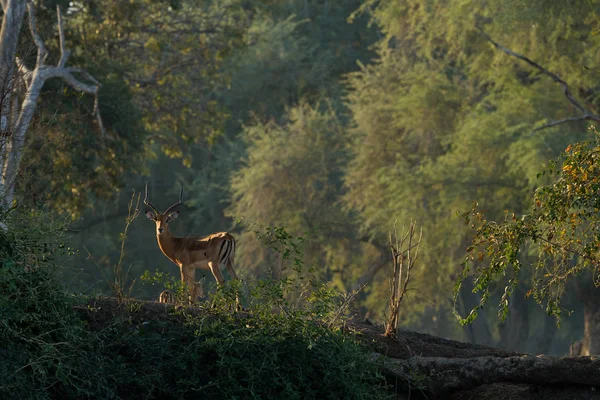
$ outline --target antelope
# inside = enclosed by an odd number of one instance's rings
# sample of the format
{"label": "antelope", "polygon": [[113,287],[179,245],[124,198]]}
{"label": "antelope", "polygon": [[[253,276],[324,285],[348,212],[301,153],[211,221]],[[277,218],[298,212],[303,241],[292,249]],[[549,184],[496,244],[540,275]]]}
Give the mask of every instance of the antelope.
{"label": "antelope", "polygon": [[156,234],[158,245],[163,254],[179,267],[182,281],[188,286],[191,296],[192,303],[199,297],[203,297],[203,289],[195,283],[195,269],[210,270],[215,278],[219,286],[224,284],[225,280],[220,270],[220,264],[224,264],[233,280],[238,279],[234,270],[235,240],[233,236],[225,231],[202,236],[193,236],[177,237],[172,234],[169,228],[169,223],[178,217],[179,211],[175,209],[183,204],[183,186],[181,189],[178,202],[171,205],[162,213],[148,201],[148,186],[146,182],[144,204],[153,210],[145,210],[146,217],[156,223]]}
{"label": "antelope", "polygon": [[169,290],[165,290],[160,293],[159,298],[159,303],[170,304],[171,304],[175,303],[175,299],[173,293]]}

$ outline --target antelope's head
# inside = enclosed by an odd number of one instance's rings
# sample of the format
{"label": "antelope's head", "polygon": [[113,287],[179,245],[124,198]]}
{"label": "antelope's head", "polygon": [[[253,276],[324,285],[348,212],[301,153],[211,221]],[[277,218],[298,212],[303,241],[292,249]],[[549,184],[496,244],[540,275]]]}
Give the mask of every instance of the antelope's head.
{"label": "antelope's head", "polygon": [[174,210],[183,203],[183,186],[180,192],[179,201],[175,203],[170,206],[162,213],[158,211],[158,209],[151,204],[148,199],[148,188],[146,183],[144,203],[153,210],[146,210],[145,214],[147,218],[155,222],[156,226],[156,233],[158,237],[167,230],[168,224],[170,221],[177,218],[179,214],[179,210]]}

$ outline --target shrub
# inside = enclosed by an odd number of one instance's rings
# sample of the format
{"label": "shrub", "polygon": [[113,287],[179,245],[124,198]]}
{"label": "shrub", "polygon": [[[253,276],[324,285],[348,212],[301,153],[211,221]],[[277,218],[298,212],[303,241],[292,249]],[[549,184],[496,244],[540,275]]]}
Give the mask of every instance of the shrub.
{"label": "shrub", "polygon": [[290,304],[286,291],[297,289],[291,280],[261,282],[251,290],[247,300],[251,312],[237,315],[231,311],[240,288],[234,284],[220,289],[213,298],[211,309],[172,308],[169,315],[162,304],[109,300],[87,300],[88,306],[76,305],[84,299],[68,295],[57,280],[54,254],[68,249],[60,244],[62,225],[39,214],[24,217],[1,234],[0,261],[0,398],[39,399],[61,398],[66,399],[96,398],[107,399],[229,399],[240,398],[263,399],[377,399],[389,397],[376,367],[366,362],[366,350],[354,340],[333,327],[341,312],[334,293],[325,286],[316,286],[303,302]]}
{"label": "shrub", "polygon": [[49,398],[64,392],[79,395],[89,393],[98,381],[91,361],[86,357],[85,346],[90,338],[73,309],[74,299],[66,294],[55,277],[54,255],[58,252],[68,250],[60,243],[62,228],[61,222],[47,220],[42,214],[14,215],[9,222],[7,231],[0,233],[0,264],[0,356],[0,398],[38,399]]}

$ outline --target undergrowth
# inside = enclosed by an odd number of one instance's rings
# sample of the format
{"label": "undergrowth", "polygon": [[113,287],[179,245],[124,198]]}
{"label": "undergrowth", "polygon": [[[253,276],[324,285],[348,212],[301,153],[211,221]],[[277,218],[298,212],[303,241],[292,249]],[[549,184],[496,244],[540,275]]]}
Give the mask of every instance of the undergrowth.
{"label": "undergrowth", "polygon": [[[389,397],[377,368],[366,361],[367,350],[337,328],[345,303],[326,286],[315,286],[302,302],[289,303],[285,291],[289,281],[278,282],[264,281],[255,285],[246,297],[247,313],[233,314],[231,305],[240,289],[232,285],[219,290],[213,297],[212,309],[170,308],[171,315],[161,308],[160,316],[148,312],[147,305],[134,301],[112,302],[127,312],[95,308],[93,300],[67,295],[56,278],[56,265],[52,255],[69,250],[59,243],[62,226],[39,215],[32,215],[27,224],[10,225],[7,232],[0,232],[0,359],[0,398],[39,399],[140,399],[377,399]],[[52,243],[42,243],[41,238],[55,238]]]}

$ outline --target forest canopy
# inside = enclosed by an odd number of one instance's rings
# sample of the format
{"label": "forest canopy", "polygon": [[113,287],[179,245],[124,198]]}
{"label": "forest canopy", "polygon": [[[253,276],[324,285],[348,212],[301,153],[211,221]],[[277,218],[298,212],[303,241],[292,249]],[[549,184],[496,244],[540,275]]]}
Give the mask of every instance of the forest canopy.
{"label": "forest canopy", "polygon": [[[477,203],[485,221],[503,221],[506,215],[529,215],[538,188],[553,188],[558,175],[542,174],[552,160],[572,160],[574,144],[594,138],[589,115],[597,113],[600,42],[599,8],[589,0],[562,2],[503,0],[492,3],[460,0],[377,0],[336,2],[319,0],[262,0],[96,1],[35,1],[38,29],[50,53],[49,64],[58,62],[62,50],[55,6],[62,9],[65,45],[71,52],[68,64],[86,71],[99,82],[98,104],[106,135],[98,133],[93,96],[85,96],[58,78],[45,83],[26,138],[15,203],[28,209],[43,208],[70,219],[72,245],[87,257],[66,257],[65,264],[78,274],[64,273],[65,284],[75,290],[109,292],[109,284],[102,283],[121,253],[119,237],[132,191],[141,192],[146,181],[161,208],[175,201],[181,183],[185,190],[185,206],[172,230],[181,235],[231,230],[239,239],[238,273],[249,281],[273,275],[273,265],[284,263],[251,227],[284,227],[294,237],[301,237],[303,262],[321,280],[347,293],[366,283],[357,298],[359,310],[381,321],[387,309],[392,266],[388,240],[395,221],[416,220],[423,231],[422,253],[401,313],[401,324],[430,333],[535,352],[563,351],[600,314],[595,307],[598,291],[585,273],[562,282],[561,303],[551,304],[550,310],[566,309],[562,323],[570,329],[558,331],[546,308],[526,299],[527,292],[536,282],[537,253],[529,248],[518,254],[519,269],[503,267],[487,282],[490,298],[512,311],[505,322],[479,308],[479,318],[463,329],[456,321],[455,310],[464,317],[483,300],[472,290],[482,282],[467,279],[452,297],[477,228],[458,217]],[[124,262],[135,280],[148,270],[176,275],[177,269],[158,252],[153,225],[141,217],[132,223]],[[19,55],[27,68],[35,68],[37,47],[24,22],[19,42]],[[513,54],[523,55],[562,79],[584,112],[565,95],[563,84]],[[156,287],[136,283],[131,294],[140,298],[156,298]],[[477,272],[491,265],[475,254],[473,267]],[[1,151],[6,152],[10,141],[3,139]],[[502,297],[508,284],[512,298]]]}

